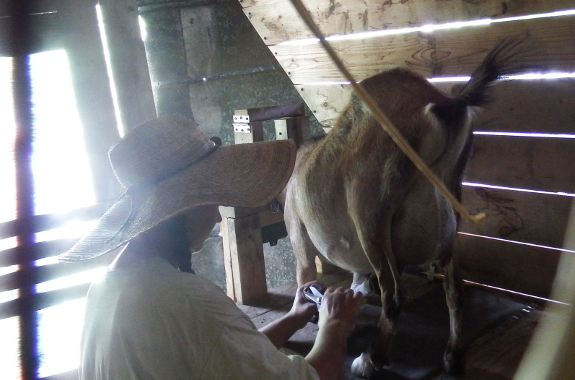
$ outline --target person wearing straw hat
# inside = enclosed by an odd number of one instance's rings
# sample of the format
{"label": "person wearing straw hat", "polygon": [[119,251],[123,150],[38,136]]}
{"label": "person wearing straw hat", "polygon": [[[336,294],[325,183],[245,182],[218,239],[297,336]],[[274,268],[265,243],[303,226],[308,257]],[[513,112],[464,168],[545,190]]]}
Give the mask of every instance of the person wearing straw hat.
{"label": "person wearing straw hat", "polygon": [[257,207],[270,202],[286,186],[295,162],[295,144],[291,141],[278,141],[217,147],[194,122],[175,114],[149,121],[133,129],[110,149],[109,158],[116,177],[126,190],[99,221],[95,228],[84,236],[68,251],[60,255],[60,261],[67,262],[94,259],[119,247],[124,247],[103,277],[92,284],[87,296],[81,345],[80,380],[117,379],[343,379],[347,335],[353,326],[363,296],[348,289],[339,288],[326,291],[319,313],[319,330],[312,350],[306,357],[285,355],[278,350],[296,331],[306,325],[317,310],[315,305],[305,301],[301,286],[297,290],[293,306],[286,315],[258,331],[252,322],[219,287],[193,272],[190,261],[191,251],[199,250],[219,218],[218,205]]}

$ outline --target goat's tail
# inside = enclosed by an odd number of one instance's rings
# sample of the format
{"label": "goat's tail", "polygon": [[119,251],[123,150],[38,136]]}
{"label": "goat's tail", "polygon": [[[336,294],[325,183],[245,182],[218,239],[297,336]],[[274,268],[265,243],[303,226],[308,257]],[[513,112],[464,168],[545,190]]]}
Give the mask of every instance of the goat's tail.
{"label": "goat's tail", "polygon": [[457,98],[461,102],[468,106],[481,106],[486,104],[491,100],[486,92],[488,86],[501,77],[518,73],[526,70],[529,67],[520,61],[526,57],[526,50],[519,47],[523,41],[520,37],[510,37],[504,39],[491,49],[483,61],[475,70],[472,74],[470,80],[461,90]]}

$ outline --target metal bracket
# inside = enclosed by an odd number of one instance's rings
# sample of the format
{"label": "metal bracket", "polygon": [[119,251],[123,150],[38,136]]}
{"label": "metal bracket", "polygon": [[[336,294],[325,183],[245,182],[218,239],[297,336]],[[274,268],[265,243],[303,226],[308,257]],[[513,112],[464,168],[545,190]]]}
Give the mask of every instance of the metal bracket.
{"label": "metal bracket", "polygon": [[233,122],[234,132],[239,133],[251,133],[250,117],[247,110],[236,110],[236,114],[233,115]]}

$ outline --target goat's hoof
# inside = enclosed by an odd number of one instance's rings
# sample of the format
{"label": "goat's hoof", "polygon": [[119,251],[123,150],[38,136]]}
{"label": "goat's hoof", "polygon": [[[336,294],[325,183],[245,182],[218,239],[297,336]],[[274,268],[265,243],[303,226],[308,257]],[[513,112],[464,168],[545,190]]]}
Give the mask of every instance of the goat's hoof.
{"label": "goat's hoof", "polygon": [[370,378],[375,374],[376,370],[372,364],[368,354],[362,353],[361,355],[353,360],[351,367],[351,371],[353,375],[359,376],[365,378]]}

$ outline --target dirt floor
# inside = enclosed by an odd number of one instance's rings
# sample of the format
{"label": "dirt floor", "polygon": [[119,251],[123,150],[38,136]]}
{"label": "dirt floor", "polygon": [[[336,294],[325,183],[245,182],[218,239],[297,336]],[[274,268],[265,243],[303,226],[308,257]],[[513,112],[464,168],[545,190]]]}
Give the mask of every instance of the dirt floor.
{"label": "dirt floor", "polygon": [[[540,306],[527,300],[480,288],[467,286],[463,317],[463,339],[467,349],[465,375],[457,378],[464,380],[497,380],[512,379],[534,331],[543,314]],[[442,357],[446,346],[449,329],[448,313],[441,281],[429,281],[424,276],[402,275],[408,298],[401,314],[390,354],[390,365],[376,378],[395,379],[424,379],[428,380],[451,379],[442,370]],[[286,313],[291,306],[296,286],[292,285],[270,290],[268,296],[257,306],[240,306],[252,319],[257,326],[262,326]],[[363,305],[354,330],[348,340],[347,380],[359,379],[348,372],[352,361],[368,346],[373,335],[381,308],[371,305]],[[285,347],[285,352],[306,355],[311,348],[317,332],[317,325],[309,323],[306,327],[295,334]],[[322,277],[321,281],[328,285],[349,286],[351,276],[333,275]]]}

